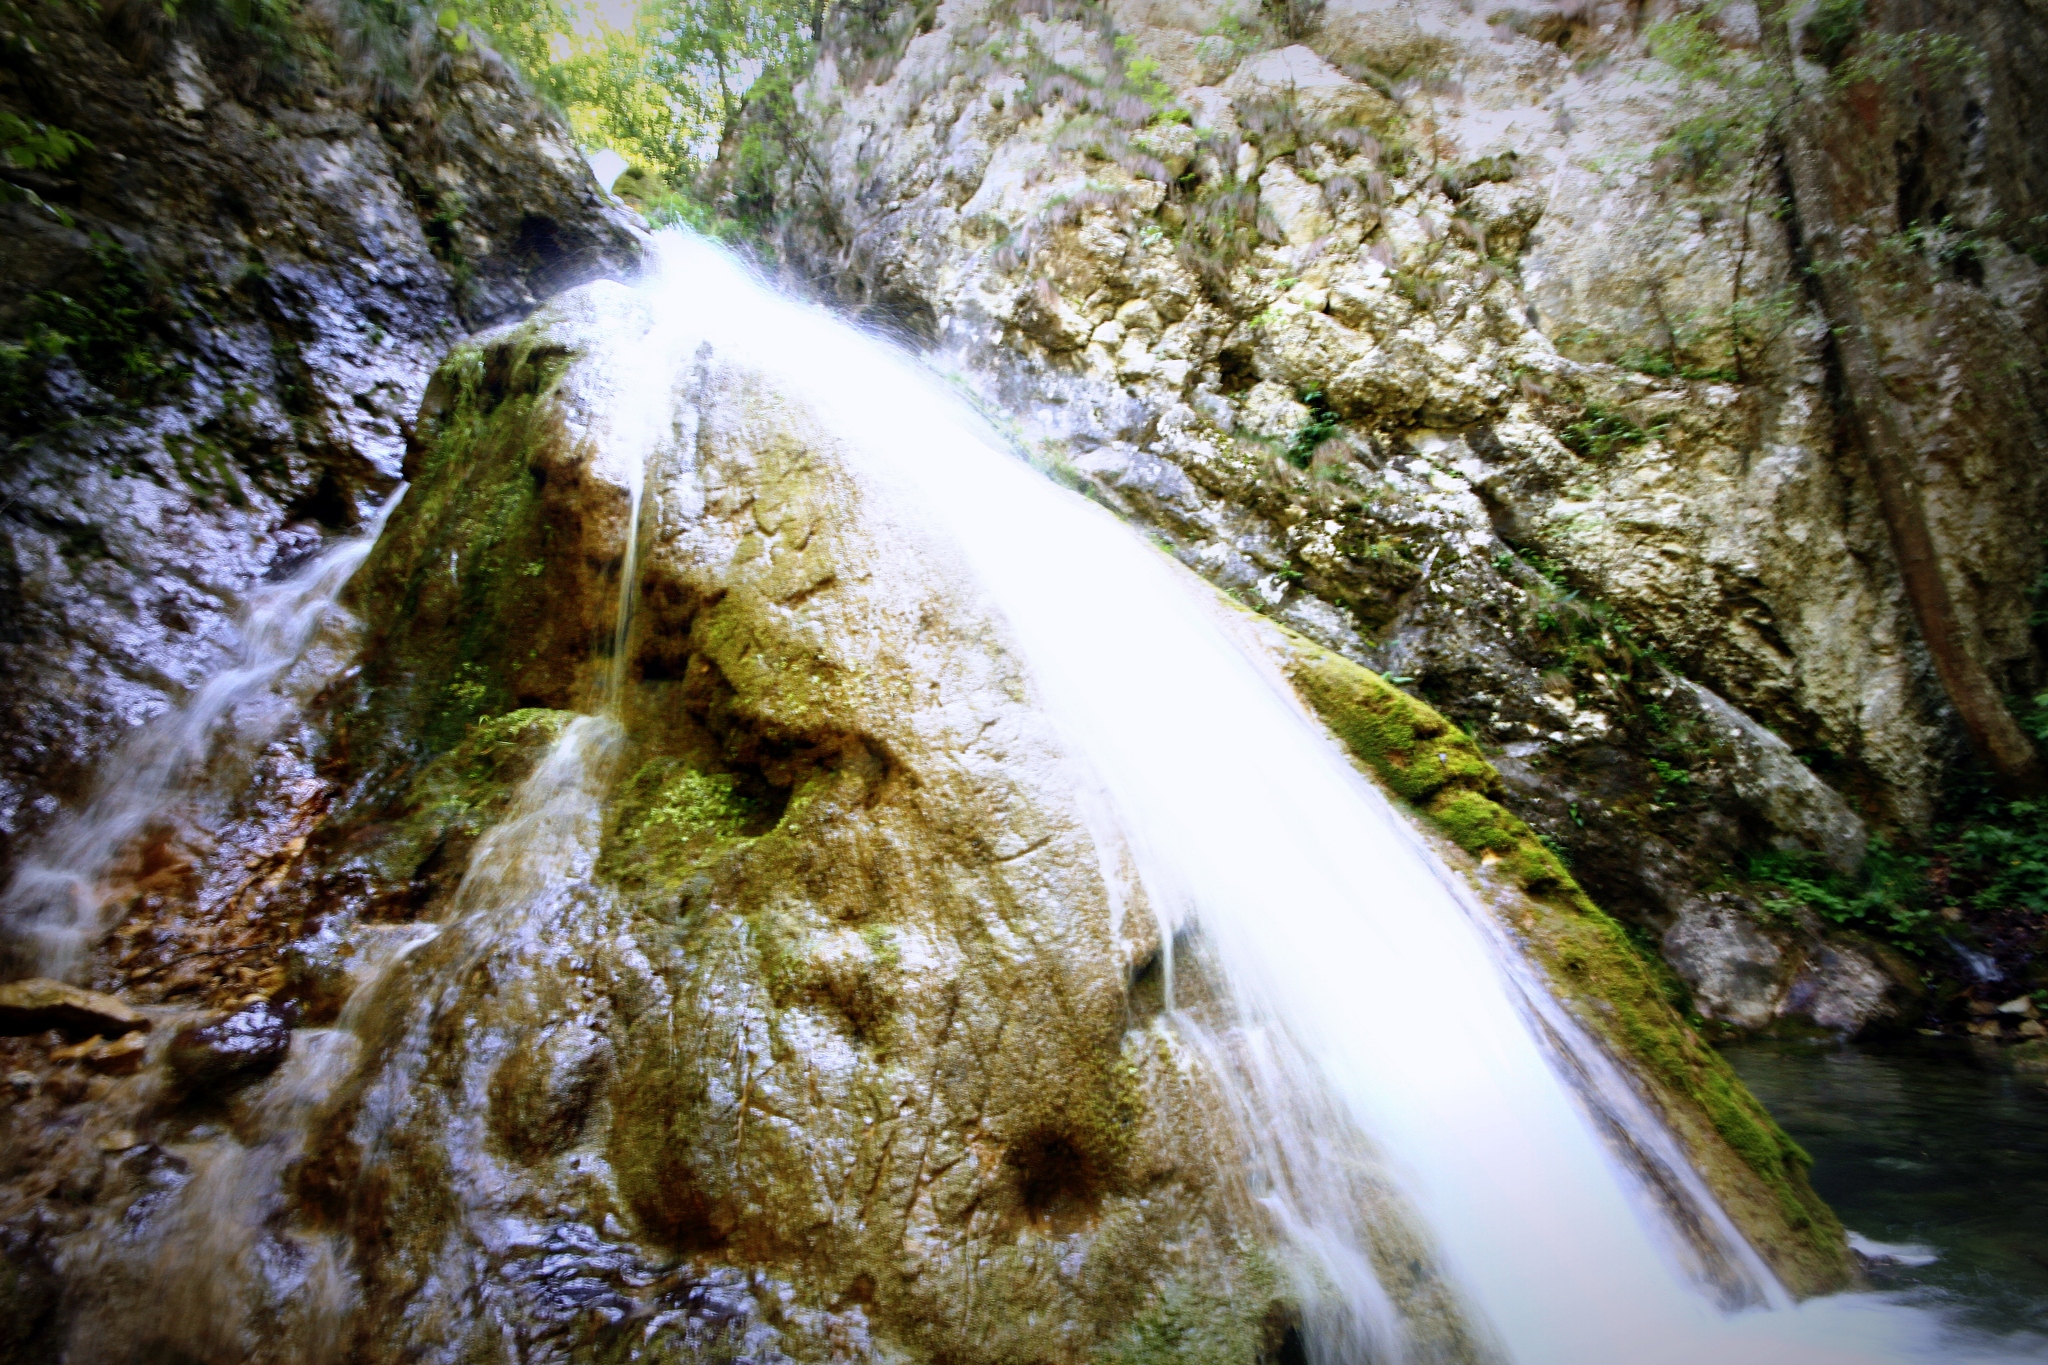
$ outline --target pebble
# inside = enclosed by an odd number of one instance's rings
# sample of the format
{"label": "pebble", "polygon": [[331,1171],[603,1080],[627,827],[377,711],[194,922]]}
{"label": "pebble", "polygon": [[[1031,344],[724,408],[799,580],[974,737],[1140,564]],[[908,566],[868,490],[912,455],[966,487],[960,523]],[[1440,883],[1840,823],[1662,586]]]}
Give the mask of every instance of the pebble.
{"label": "pebble", "polygon": [[93,1070],[106,1075],[131,1075],[140,1070],[146,1055],[147,1043],[143,1034],[131,1033],[119,1038],[100,1042],[85,1056],[85,1064]]}

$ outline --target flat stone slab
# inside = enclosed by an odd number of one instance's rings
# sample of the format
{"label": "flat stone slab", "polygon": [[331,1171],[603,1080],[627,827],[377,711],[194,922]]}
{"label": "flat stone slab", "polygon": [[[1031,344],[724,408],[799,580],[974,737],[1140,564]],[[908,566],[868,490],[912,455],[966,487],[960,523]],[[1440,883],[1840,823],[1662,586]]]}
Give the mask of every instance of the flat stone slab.
{"label": "flat stone slab", "polygon": [[92,1033],[115,1036],[151,1027],[148,1018],[112,996],[46,978],[32,978],[0,984],[0,1034],[25,1035],[55,1028],[74,1034]]}

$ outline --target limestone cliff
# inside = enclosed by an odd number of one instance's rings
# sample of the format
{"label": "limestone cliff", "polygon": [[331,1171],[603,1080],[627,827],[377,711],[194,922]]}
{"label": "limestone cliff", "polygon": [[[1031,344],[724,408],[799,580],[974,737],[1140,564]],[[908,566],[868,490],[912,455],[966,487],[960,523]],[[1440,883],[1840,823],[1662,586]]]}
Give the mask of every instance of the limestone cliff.
{"label": "limestone cliff", "polygon": [[[1957,729],[1912,627],[1861,456],[1838,426],[1825,327],[1800,281],[1796,216],[1781,214],[1767,144],[1723,165],[1741,93],[1698,78],[1676,38],[1753,52],[1751,6],[1497,5],[1371,0],[1280,7],[1197,0],[1119,0],[1105,6],[948,0],[890,43],[845,40],[729,160],[735,211],[777,205],[775,248],[792,271],[930,345],[1047,466],[1152,530],[1220,586],[1334,650],[1398,677],[1469,727],[1498,759],[1517,809],[1561,848],[1600,898],[1659,940],[1707,1018],[1748,1029],[1784,1022],[1842,1030],[1912,1015],[1913,969],[1884,949],[1764,911],[1736,883],[1748,852],[1778,846],[1853,869],[1871,829],[1912,837],[1960,753]],[[2002,685],[2023,694],[2040,680],[2030,594],[2040,562],[2043,294],[2028,62],[2042,31],[2025,6],[1877,5],[1867,51],[1940,35],[1989,59],[1902,93],[1874,76],[1844,95],[1841,158],[1858,171],[1853,218],[1884,251],[1861,281],[1926,453],[1926,503],[1952,591]],[[778,134],[803,139],[803,157],[763,156]]]}

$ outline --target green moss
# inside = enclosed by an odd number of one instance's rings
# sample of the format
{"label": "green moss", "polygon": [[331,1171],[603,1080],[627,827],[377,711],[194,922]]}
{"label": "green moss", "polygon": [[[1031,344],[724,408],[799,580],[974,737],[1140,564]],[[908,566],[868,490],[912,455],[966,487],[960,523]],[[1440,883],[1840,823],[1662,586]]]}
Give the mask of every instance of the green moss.
{"label": "green moss", "polygon": [[640,834],[661,830],[688,837],[700,831],[726,837],[740,832],[755,814],[755,804],[736,791],[737,779],[728,774],[712,774],[685,769],[663,782],[639,825]]}
{"label": "green moss", "polygon": [[[1494,801],[1476,791],[1454,788],[1441,792],[1425,809],[1427,815],[1461,848],[1470,853],[1516,854],[1526,830],[1516,833],[1520,824]],[[1539,844],[1536,852],[1548,854]]]}
{"label": "green moss", "polygon": [[1293,679],[1311,705],[1343,742],[1398,796],[1422,806],[1447,789],[1490,794],[1498,789],[1498,776],[1470,738],[1459,731],[1434,710],[1372,672],[1301,641]]}
{"label": "green moss", "polygon": [[677,757],[665,755],[648,758],[621,784],[611,803],[612,818],[600,857],[599,872],[628,886],[675,886],[738,841],[756,837],[774,826],[782,811],[777,795],[739,775],[706,770]]}
{"label": "green moss", "polygon": [[893,970],[901,964],[901,952],[896,943],[893,931],[883,925],[871,925],[862,930],[861,935],[876,963],[886,969]]}
{"label": "green moss", "polygon": [[[1431,708],[1358,665],[1293,636],[1293,680],[1309,703],[1353,753],[1461,848],[1481,858],[1491,872],[1528,894],[1531,914],[1518,926],[1529,949],[1565,997],[1596,1002],[1579,1016],[1665,1094],[1667,1112],[1730,1210],[1794,1285],[1809,1292],[1838,1287],[1850,1277],[1840,1225],[1808,1184],[1809,1159],[1675,1010],[1668,969],[1647,959],[1622,928],[1591,901],[1552,851],[1498,802],[1499,778],[1472,741]],[[1687,1103],[1742,1164],[1742,1171],[1729,1171],[1683,1118]],[[1767,1198],[1750,1198],[1759,1181]]]}
{"label": "green moss", "polygon": [[401,816],[381,826],[365,855],[376,869],[381,885],[404,886],[413,881],[437,853],[453,844],[465,845],[502,816],[535,762],[555,740],[573,713],[539,709],[524,709],[476,723],[456,747],[425,765],[415,776],[400,801]]}
{"label": "green moss", "polygon": [[386,533],[350,589],[350,604],[371,623],[361,687],[367,698],[375,739],[427,757],[460,744],[476,722],[539,701],[554,707],[574,704],[568,679],[592,651],[595,630],[586,623],[588,576],[578,556],[551,552],[561,533],[544,509],[545,456],[562,434],[551,407],[553,385],[568,363],[568,354],[533,335],[483,348],[460,346],[437,372],[424,402],[416,452],[406,472],[413,483]]}
{"label": "green moss", "polygon": [[1263,1255],[1253,1251],[1239,1257],[1242,1282],[1225,1288],[1184,1279],[1170,1282],[1094,1360],[1100,1365],[1253,1365],[1272,1356],[1286,1308],[1280,1299],[1277,1271]]}

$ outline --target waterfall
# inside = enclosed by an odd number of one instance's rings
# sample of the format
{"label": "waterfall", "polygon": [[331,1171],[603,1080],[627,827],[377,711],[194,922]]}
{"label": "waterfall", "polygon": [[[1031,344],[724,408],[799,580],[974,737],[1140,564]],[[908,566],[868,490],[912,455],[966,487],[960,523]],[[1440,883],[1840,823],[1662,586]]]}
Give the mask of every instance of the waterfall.
{"label": "waterfall", "polygon": [[[1501,926],[1304,709],[1248,622],[1203,583],[1104,511],[1038,476],[944,385],[884,343],[776,292],[710,243],[670,233],[641,292],[647,326],[590,356],[602,409],[588,427],[606,478],[629,493],[608,668],[476,847],[440,922],[366,932],[354,991],[333,1027],[304,1029],[242,1129],[212,1141],[166,1215],[136,1232],[99,1224],[77,1244],[104,1306],[83,1341],[111,1360],[167,1342],[195,1359],[340,1360],[364,1292],[343,1234],[293,1230],[288,1182],[315,1128],[344,1104],[365,1171],[433,1114],[451,1167],[479,1151],[483,1064],[449,1087],[429,1076],[438,1050],[530,1046],[466,1016],[465,986],[499,952],[527,955],[519,990],[572,970],[587,944],[622,933],[595,865],[620,752],[647,466],[678,438],[678,385],[700,347],[759,372],[842,440],[861,488],[954,556],[1088,785],[1076,798],[1123,899],[1156,915],[1169,986],[1165,1026],[1219,1084],[1246,1163],[1242,1184],[1281,1241],[1315,1365],[1393,1365],[1423,1354],[1387,1264],[1412,1256],[1449,1286],[1487,1365],[1866,1365],[1994,1359],[1957,1348],[1938,1315],[1873,1294],[1845,1294],[1797,1306],[1732,1223],[1635,1084],[1553,997]],[[238,663],[125,745],[94,803],[60,830],[8,891],[7,918],[54,964],[76,964],[98,933],[106,872],[117,852],[182,800],[196,762],[226,743],[259,748],[303,698],[347,667],[346,618],[332,603],[367,552],[375,526],[251,602]],[[483,1222],[497,1175],[480,1165],[450,1175],[457,1202]],[[1212,999],[1174,992],[1175,976],[1207,982]]]}
{"label": "waterfall", "polygon": [[847,443],[860,473],[956,550],[1023,659],[1066,744],[1094,772],[1108,840],[1129,848],[1165,944],[1192,934],[1228,994],[1231,1040],[1188,1011],[1175,1021],[1236,1080],[1256,1168],[1249,1182],[1302,1253],[1311,1354],[1321,1363],[1400,1360],[1402,1329],[1378,1284],[1346,1170],[1370,1161],[1414,1211],[1468,1313],[1500,1358],[1522,1365],[1935,1359],[1933,1322],[1870,1296],[1844,1296],[1797,1308],[1722,1212],[1629,1082],[1545,991],[1459,880],[1430,854],[1379,790],[1359,775],[1209,588],[1097,507],[1039,477],[944,387],[881,342],[775,292],[710,243],[671,232],[647,289],[679,355],[699,343],[766,375]]}
{"label": "waterfall", "polygon": [[372,548],[404,492],[401,486],[358,531],[338,540],[285,579],[253,590],[239,618],[234,660],[185,699],[130,733],[101,765],[98,787],[83,808],[62,818],[20,865],[0,901],[0,928],[36,973],[57,977],[74,976],[103,932],[109,875],[117,861],[152,824],[179,819],[179,807],[231,794],[256,754],[287,725],[307,701],[353,660],[352,620],[336,600]]}

